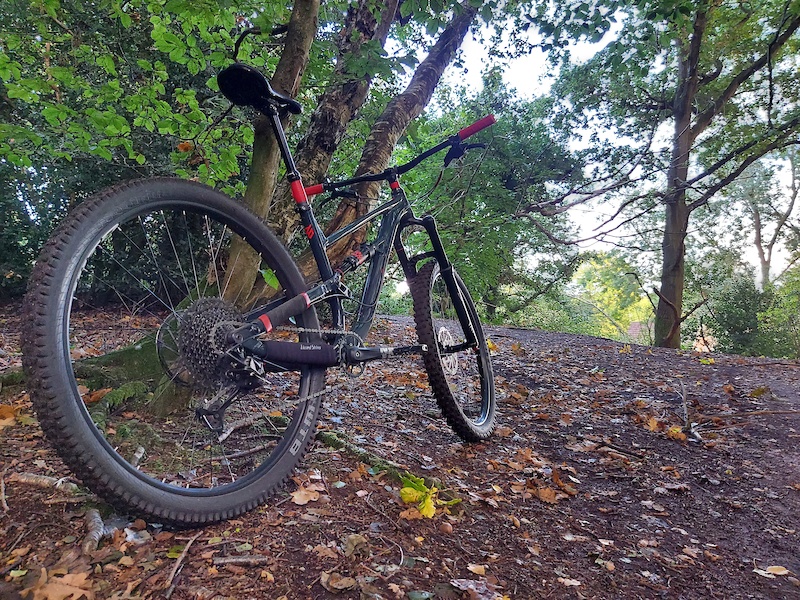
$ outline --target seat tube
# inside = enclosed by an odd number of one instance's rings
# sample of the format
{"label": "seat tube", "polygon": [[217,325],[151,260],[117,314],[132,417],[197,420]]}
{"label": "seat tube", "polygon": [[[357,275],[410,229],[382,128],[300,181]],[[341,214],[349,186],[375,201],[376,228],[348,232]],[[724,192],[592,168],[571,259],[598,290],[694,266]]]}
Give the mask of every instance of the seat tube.
{"label": "seat tube", "polygon": [[334,275],[326,251],[325,240],[322,229],[315,217],[304,188],[300,175],[290,151],[283,126],[276,108],[270,107],[268,113],[279,148],[287,170],[287,178],[290,183],[291,192],[301,219],[302,226],[321,276],[324,281]]}

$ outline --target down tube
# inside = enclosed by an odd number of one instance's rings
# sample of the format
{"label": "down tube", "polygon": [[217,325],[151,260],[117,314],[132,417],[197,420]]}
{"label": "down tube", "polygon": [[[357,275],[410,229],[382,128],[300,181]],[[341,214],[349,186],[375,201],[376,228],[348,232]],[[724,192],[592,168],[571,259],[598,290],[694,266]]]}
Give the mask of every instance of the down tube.
{"label": "down tube", "polygon": [[369,267],[356,320],[352,328],[353,332],[363,339],[368,335],[377,307],[377,302],[383,286],[385,272],[392,249],[394,239],[397,234],[401,218],[407,212],[408,208],[404,206],[403,210],[393,210],[389,212],[382,218],[375,242],[378,247]]}

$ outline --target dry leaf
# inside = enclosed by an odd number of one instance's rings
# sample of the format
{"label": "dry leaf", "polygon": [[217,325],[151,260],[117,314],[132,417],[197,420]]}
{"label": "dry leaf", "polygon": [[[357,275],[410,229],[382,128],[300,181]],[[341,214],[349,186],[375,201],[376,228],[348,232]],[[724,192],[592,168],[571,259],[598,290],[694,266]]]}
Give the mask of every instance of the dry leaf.
{"label": "dry leaf", "polygon": [[84,402],[88,404],[94,403],[99,401],[103,399],[108,393],[112,391],[112,388],[104,388],[90,393],[84,398]]}
{"label": "dry leaf", "polygon": [[477,575],[481,575],[482,576],[486,574],[486,565],[474,564],[469,563],[467,567],[469,571]]}
{"label": "dry leaf", "polygon": [[770,573],[774,575],[783,576],[787,575],[791,572],[783,566],[770,566],[766,568],[766,572]]}
{"label": "dry leaf", "polygon": [[449,583],[456,588],[467,593],[466,597],[470,600],[498,600],[506,598],[497,591],[497,586],[485,580],[453,579]]}
{"label": "dry leaf", "polygon": [[357,584],[356,580],[352,577],[344,576],[336,572],[329,572],[323,571],[320,576],[320,584],[327,590],[334,593],[339,593],[349,589],[354,588]]}
{"label": "dry leaf", "polygon": [[307,504],[312,501],[317,501],[320,495],[318,491],[305,488],[301,488],[291,493],[293,503],[299,505],[303,505]]}
{"label": "dry leaf", "polygon": [[663,424],[659,422],[656,417],[650,417],[646,423],[646,427],[649,431],[654,432],[661,430],[663,428]]}
{"label": "dry leaf", "polygon": [[580,586],[581,582],[577,580],[568,578],[560,577],[559,576],[558,581],[561,583],[566,586]]}
{"label": "dry leaf", "polygon": [[558,500],[556,491],[552,488],[548,487],[536,487],[536,494],[541,501],[552,504],[556,504]]}
{"label": "dry leaf", "polygon": [[577,495],[577,489],[570,484],[563,481],[560,477],[559,473],[557,469],[553,469],[552,473],[552,477],[553,481],[558,487],[571,496]]}
{"label": "dry leaf", "polygon": [[311,550],[315,553],[321,558],[330,558],[334,559],[338,558],[337,552],[333,549],[318,543],[318,545]]}
{"label": "dry leaf", "polygon": [[42,567],[40,578],[33,586],[22,591],[20,595],[27,597],[32,592],[32,600],[79,600],[83,598],[94,600],[94,593],[91,589],[92,582],[88,579],[89,573],[70,574],[68,573],[60,577],[54,576],[49,576],[46,569]]}
{"label": "dry leaf", "polygon": [[350,557],[356,554],[360,554],[364,555],[369,554],[369,544],[367,538],[359,534],[351,534],[346,538],[344,551],[345,557]]}
{"label": "dry leaf", "polygon": [[680,426],[675,425],[668,429],[666,434],[668,438],[673,439],[679,441],[686,441],[687,437]]}
{"label": "dry leaf", "polygon": [[419,511],[416,507],[411,507],[399,513],[399,517],[408,520],[415,520],[424,519],[424,517]]}
{"label": "dry leaf", "polygon": [[682,549],[682,553],[693,558],[699,558],[701,551],[699,548],[693,547],[685,547]]}
{"label": "dry leaf", "polygon": [[764,570],[756,568],[755,569],[754,567],[753,572],[763,577],[773,579],[775,578],[775,575]]}

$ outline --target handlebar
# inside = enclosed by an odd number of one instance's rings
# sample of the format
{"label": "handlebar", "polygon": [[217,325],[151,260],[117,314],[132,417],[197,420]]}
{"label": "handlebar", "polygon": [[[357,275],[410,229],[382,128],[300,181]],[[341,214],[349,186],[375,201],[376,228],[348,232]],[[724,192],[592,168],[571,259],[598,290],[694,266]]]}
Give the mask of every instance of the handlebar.
{"label": "handlebar", "polygon": [[307,196],[312,196],[363,182],[376,181],[384,181],[407,172],[431,156],[448,147],[458,146],[463,140],[496,123],[494,115],[490,114],[480,119],[474,123],[462,129],[455,135],[419,155],[407,163],[399,166],[387,169],[380,173],[364,175],[336,182],[329,182],[312,185],[304,188]]}
{"label": "handlebar", "polygon": [[474,134],[496,123],[495,115],[491,114],[460,130],[457,135],[462,141]]}

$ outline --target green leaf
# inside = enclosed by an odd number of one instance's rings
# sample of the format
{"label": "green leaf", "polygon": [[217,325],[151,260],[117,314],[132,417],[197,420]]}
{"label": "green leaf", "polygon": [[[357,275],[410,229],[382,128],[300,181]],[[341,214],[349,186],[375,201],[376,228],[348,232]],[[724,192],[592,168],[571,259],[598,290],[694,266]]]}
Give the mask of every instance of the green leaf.
{"label": "green leaf", "polygon": [[180,545],[176,545],[171,547],[167,552],[166,556],[169,558],[176,559],[181,556],[185,546]]}
{"label": "green leaf", "polygon": [[260,273],[265,283],[271,288],[276,290],[280,290],[280,284],[273,269],[261,269]]}
{"label": "green leaf", "polygon": [[411,488],[423,492],[428,492],[429,488],[425,484],[423,479],[412,474],[407,472],[406,474],[401,477],[401,481],[404,487]]}

